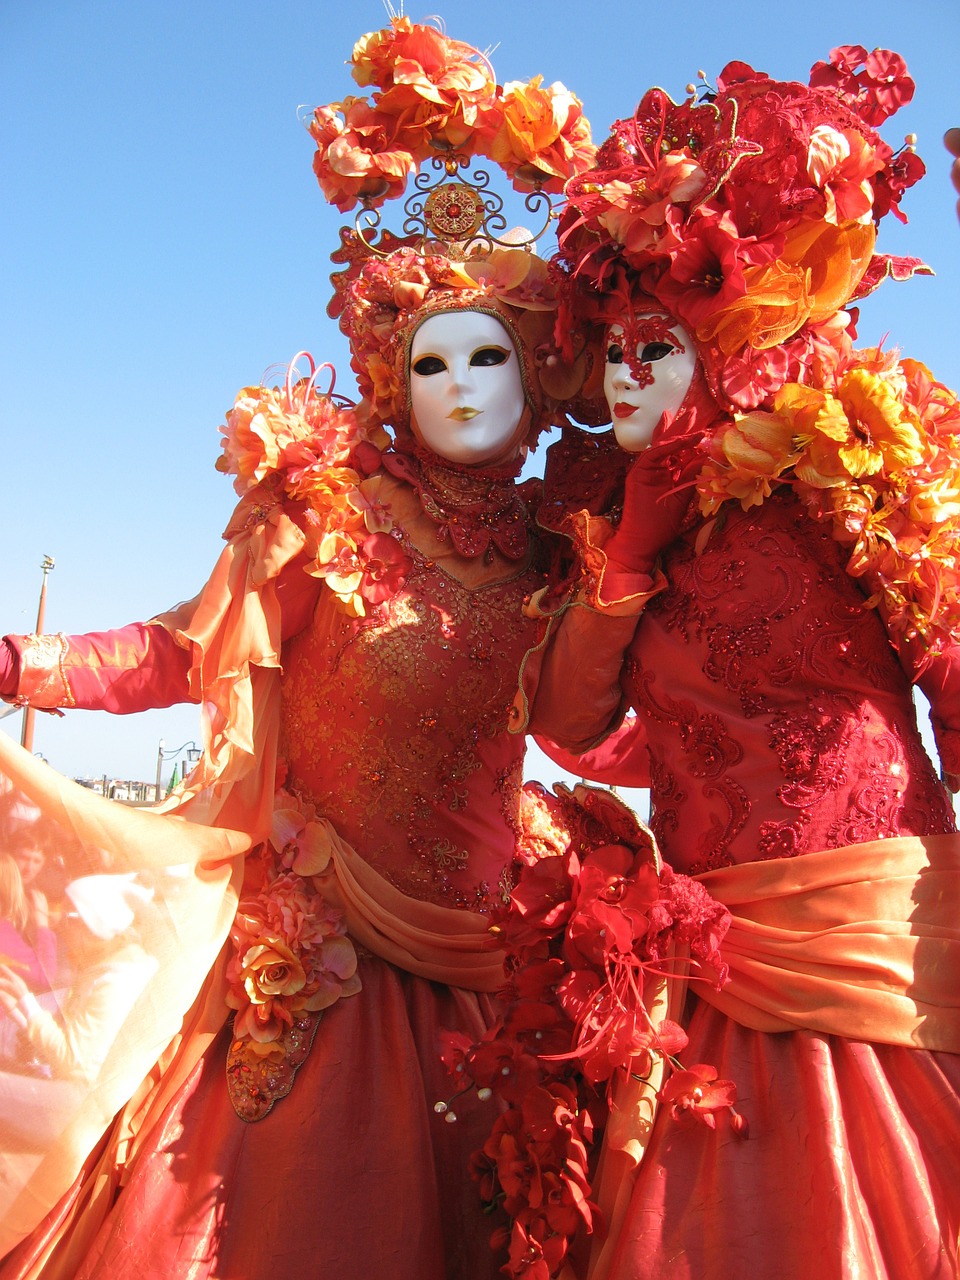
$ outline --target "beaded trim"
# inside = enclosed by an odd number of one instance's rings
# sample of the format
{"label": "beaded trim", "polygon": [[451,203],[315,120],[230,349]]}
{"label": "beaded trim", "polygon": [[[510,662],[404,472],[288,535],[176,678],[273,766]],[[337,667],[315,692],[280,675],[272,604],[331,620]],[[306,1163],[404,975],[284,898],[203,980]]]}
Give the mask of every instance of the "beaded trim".
{"label": "beaded trim", "polygon": [[226,1069],[227,1091],[237,1116],[246,1123],[254,1123],[264,1118],[278,1101],[290,1093],[298,1070],[309,1055],[323,1012],[298,1014],[283,1037],[273,1045],[274,1051],[267,1055],[255,1052],[249,1039],[233,1038],[227,1059]]}

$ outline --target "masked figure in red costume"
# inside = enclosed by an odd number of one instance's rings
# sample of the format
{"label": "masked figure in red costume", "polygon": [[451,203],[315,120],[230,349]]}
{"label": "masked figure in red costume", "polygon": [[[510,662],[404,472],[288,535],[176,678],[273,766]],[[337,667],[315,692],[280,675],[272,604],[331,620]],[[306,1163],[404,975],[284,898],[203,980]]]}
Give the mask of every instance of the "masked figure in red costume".
{"label": "masked figure in red costume", "polygon": [[[0,1277],[151,1278],[478,1277],[496,1274],[489,1224],[465,1170],[489,1123],[490,1109],[474,1097],[446,1124],[433,1105],[451,1092],[439,1055],[441,1027],[479,1037],[491,1019],[491,994],[502,982],[502,957],[488,935],[488,911],[509,896],[518,822],[522,743],[505,731],[521,658],[535,636],[521,605],[541,581],[531,529],[536,492],[515,482],[526,451],[557,410],[539,373],[553,330],[555,299],[545,263],[522,247],[445,255],[435,236],[465,241],[479,232],[452,205],[474,198],[466,186],[434,199],[448,219],[415,241],[344,234],[333,310],[349,340],[363,400],[356,410],[316,390],[316,377],[288,377],[286,388],[246,388],[228,418],[221,469],[234,475],[241,501],[225,535],[228,547],[199,597],[154,621],[99,635],[6,638],[1,693],[39,707],[99,707],[122,713],[191,699],[204,705],[205,756],[178,794],[152,814],[101,804],[11,751],[4,768],[51,822],[63,823],[96,872],[147,876],[163,942],[139,934],[157,974],[98,1074],[99,1106],[48,1152],[17,1149],[4,1169],[10,1212],[5,1248],[54,1206],[0,1266]],[[427,126],[407,124],[388,87],[393,61],[423,60],[435,144],[447,126],[463,149],[482,117],[488,151],[502,97],[478,53],[399,18],[356,46],[357,77],[379,87],[364,119],[390,123],[393,166],[405,146],[409,173],[428,153]],[[376,203],[392,184],[380,174],[358,183],[337,144],[356,137],[330,107],[314,113],[318,176],[330,200]],[[548,160],[555,190],[590,151],[585,123],[570,108],[575,147],[559,138]],[[81,1169],[85,1146],[121,1107]],[[38,1107],[48,1080],[33,1084]]]}
{"label": "masked figure in red costume", "polygon": [[[601,149],[596,170],[569,183],[560,260],[572,277],[563,332],[595,336],[615,438],[634,457],[612,518],[584,511],[570,520],[582,567],[571,592],[540,597],[549,634],[526,661],[518,722],[578,752],[596,747],[630,706],[637,715],[635,755],[647,755],[655,834],[668,864],[693,876],[733,914],[722,951],[731,973],[722,989],[692,984],[684,1015],[684,1067],[707,1062],[736,1087],[739,1126],[716,1118],[703,1080],[668,1081],[642,1158],[623,1141],[618,1188],[606,1201],[609,1231],[595,1240],[587,1274],[619,1280],[726,1280],[730,1277],[956,1277],[958,1269],[960,1109],[960,844],[948,795],[920,741],[910,689],[917,682],[929,696],[944,776],[960,776],[960,607],[955,566],[960,534],[955,496],[960,424],[958,400],[920,364],[887,351],[854,349],[855,301],[887,276],[908,277],[920,264],[875,254],[875,225],[923,169],[909,150],[895,156],[874,130],[913,90],[897,55],[848,46],[814,68],[810,86],[778,83],[736,62],[700,100],[676,104],[654,89]],[[613,1102],[630,1128],[630,1082]]]}

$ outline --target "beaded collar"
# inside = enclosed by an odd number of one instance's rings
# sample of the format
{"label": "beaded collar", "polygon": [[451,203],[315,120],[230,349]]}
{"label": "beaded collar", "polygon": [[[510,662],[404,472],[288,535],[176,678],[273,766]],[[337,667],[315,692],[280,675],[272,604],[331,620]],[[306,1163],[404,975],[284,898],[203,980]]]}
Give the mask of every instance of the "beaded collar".
{"label": "beaded collar", "polygon": [[483,557],[486,562],[492,561],[495,549],[509,560],[521,560],[528,551],[530,515],[514,482],[523,460],[487,469],[459,466],[415,446],[409,449],[389,451],[383,457],[383,465],[388,472],[412,485],[419,495],[424,512],[437,527],[439,539],[451,542],[458,553],[467,558]]}

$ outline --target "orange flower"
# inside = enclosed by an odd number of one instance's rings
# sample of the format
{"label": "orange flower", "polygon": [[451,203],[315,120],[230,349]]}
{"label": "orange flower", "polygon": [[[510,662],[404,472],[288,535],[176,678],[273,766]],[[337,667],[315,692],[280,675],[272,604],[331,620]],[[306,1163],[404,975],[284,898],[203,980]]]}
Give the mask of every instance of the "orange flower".
{"label": "orange flower", "polygon": [[596,150],[592,143],[589,123],[583,115],[581,102],[558,81],[543,88],[541,75],[528,82],[509,82],[504,86],[503,94],[484,118],[482,140],[479,145],[482,154],[499,164],[516,185],[529,189],[538,181],[546,192],[561,192],[565,180],[588,168],[595,158]]}
{"label": "orange flower", "polygon": [[309,130],[317,145],[313,163],[314,171],[325,197],[342,212],[347,212],[363,199],[375,207],[386,199],[402,196],[408,176],[417,168],[417,162],[410,150],[411,139],[401,129],[399,123],[392,115],[381,113],[362,99],[352,97],[337,103],[315,109]]}
{"label": "orange flower", "polygon": [[553,312],[556,308],[556,287],[550,276],[549,266],[545,260],[536,255],[512,248],[494,247],[490,253],[479,253],[460,263],[451,263],[452,277],[466,288],[478,288],[490,296],[526,310]]}
{"label": "orange flower", "polygon": [[[846,424],[838,454],[852,475],[857,476],[896,472],[918,464],[923,459],[923,444],[915,425],[905,416],[902,404],[886,380],[862,369],[854,369],[843,377],[838,390],[839,406]],[[839,413],[835,421],[842,432]],[[840,439],[840,433],[834,433],[834,439]]]}
{"label": "orange flower", "polygon": [[726,304],[697,326],[697,335],[702,342],[716,341],[725,355],[731,355],[748,344],[761,351],[777,346],[799,331],[805,323],[820,324],[847,303],[870,262],[875,242],[874,226],[850,223],[837,227],[819,220],[800,223],[786,234],[783,251],[774,263],[744,267],[742,295]]}
{"label": "orange flower", "polygon": [[494,86],[488,65],[476,49],[465,43],[451,39],[433,27],[412,23],[408,17],[393,18],[390,27],[366,34],[357,41],[352,54],[353,78],[362,88],[371,84],[386,93],[398,83],[415,87],[423,97],[439,104],[449,103],[453,95],[492,92]]}
{"label": "orange flower", "polygon": [[300,415],[285,408],[276,389],[272,390],[262,387],[247,387],[241,391],[222,428],[222,455],[217,459],[216,468],[223,473],[235,475],[234,487],[241,496],[279,467],[286,450],[312,436],[312,427]]}
{"label": "orange flower", "polygon": [[350,599],[358,589],[363,575],[357,544],[348,534],[336,532],[327,534],[320,543],[318,551],[318,568],[314,571],[316,575],[325,579],[335,594],[346,600]]}
{"label": "orange flower", "polygon": [[[342,913],[330,906],[307,878],[287,872],[276,875],[257,895],[242,899],[230,933],[234,951],[227,967],[227,1004],[236,1010],[234,1035],[247,1040],[253,1052],[268,1056],[298,1013],[323,1010],[340,998],[360,990],[355,949],[345,934],[346,928]],[[297,804],[294,797],[282,791],[278,794],[283,808],[275,830],[298,823],[290,817]],[[311,824],[306,815],[301,815],[306,830]]]}
{"label": "orange flower", "polygon": [[301,804],[293,795],[282,790],[277,793],[277,803],[274,808],[270,840],[283,865],[301,876],[319,875],[328,865],[332,852],[330,826],[326,821],[317,819],[314,806]]}
{"label": "orange flower", "polygon": [[374,407],[389,421],[395,405],[399,404],[403,391],[403,383],[398,372],[378,354],[372,353],[365,362],[364,371],[370,383],[369,395]]}
{"label": "orange flower", "polygon": [[458,149],[466,144],[477,122],[479,110],[493,100],[496,86],[487,63],[474,47],[451,39],[435,28],[413,23],[407,18],[394,18],[390,27],[364,36],[355,46],[352,59],[354,79],[362,86],[373,84],[381,91],[373,95],[377,111],[393,118],[418,160],[426,157],[431,141],[441,140]]}
{"label": "orange flower", "polygon": [[739,501],[744,510],[762,503],[782,476],[797,460],[799,453],[795,446],[793,427],[790,418],[762,412],[754,412],[737,418],[723,433],[718,442],[723,460],[713,458],[704,468],[698,480],[701,510],[705,515],[716,512],[726,497]]}

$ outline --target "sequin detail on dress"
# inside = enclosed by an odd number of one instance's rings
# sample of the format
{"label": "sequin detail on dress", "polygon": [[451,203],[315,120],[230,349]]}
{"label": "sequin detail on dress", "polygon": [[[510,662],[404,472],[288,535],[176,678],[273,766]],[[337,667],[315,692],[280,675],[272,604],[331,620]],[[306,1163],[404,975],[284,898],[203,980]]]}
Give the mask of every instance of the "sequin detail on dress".
{"label": "sequin detail on dress", "polygon": [[[521,657],[533,640],[535,624],[522,616],[523,599],[539,582],[531,569],[472,591],[403,539],[414,565],[401,591],[360,619],[346,619],[320,605],[311,626],[284,650],[283,749],[291,771],[288,785],[314,804],[381,874],[408,895],[443,905],[483,911],[510,890],[504,868],[512,862],[523,746],[505,732]],[[492,798],[499,812],[497,822],[487,816]]]}

